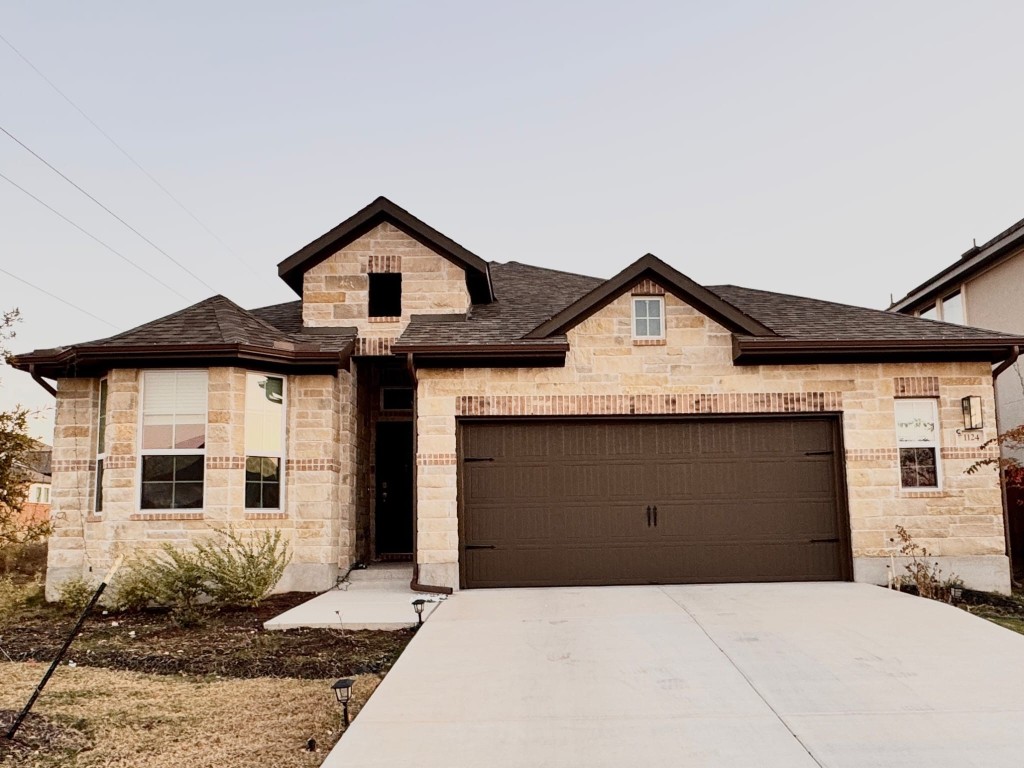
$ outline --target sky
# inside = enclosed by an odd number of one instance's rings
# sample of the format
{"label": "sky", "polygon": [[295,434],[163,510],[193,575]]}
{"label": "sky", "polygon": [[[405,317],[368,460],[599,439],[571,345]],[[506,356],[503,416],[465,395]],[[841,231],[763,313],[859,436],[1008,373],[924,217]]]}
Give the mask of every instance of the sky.
{"label": "sky", "polygon": [[[968,250],[1024,217],[1020,46],[1024,4],[1012,2],[550,2],[178,2],[174,4],[0,0],[0,155],[0,172],[122,255],[115,254],[0,178],[0,268],[84,310],[80,311],[0,273],[0,310],[19,307],[23,317],[10,348],[20,352],[102,338],[220,293],[249,308],[298,298],[277,276],[276,264],[382,194],[487,260],[521,262],[608,277],[649,251],[702,284],[735,284],[882,309]],[[24,373],[0,366],[0,409],[19,403],[40,411],[31,431],[45,440],[52,430],[52,399]],[[54,173],[7,134],[11,134],[142,234],[141,238]],[[34,70],[33,66],[87,115],[87,120]]]}

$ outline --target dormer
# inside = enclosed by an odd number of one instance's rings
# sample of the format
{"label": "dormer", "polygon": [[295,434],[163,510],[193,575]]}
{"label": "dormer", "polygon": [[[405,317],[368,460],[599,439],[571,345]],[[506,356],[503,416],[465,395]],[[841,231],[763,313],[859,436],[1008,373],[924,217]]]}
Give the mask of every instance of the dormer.
{"label": "dormer", "polygon": [[438,314],[466,314],[472,304],[486,304],[495,300],[487,262],[385,198],[381,197],[279,264],[279,276],[302,297],[304,327],[357,327],[360,336],[397,336],[405,328],[411,315]]}

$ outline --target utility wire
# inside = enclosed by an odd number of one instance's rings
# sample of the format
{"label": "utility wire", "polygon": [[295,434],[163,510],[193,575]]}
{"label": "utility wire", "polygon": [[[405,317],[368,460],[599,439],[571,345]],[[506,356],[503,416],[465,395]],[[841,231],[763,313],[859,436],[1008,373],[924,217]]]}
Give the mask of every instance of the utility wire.
{"label": "utility wire", "polygon": [[92,195],[20,140],[0,124],[0,130],[15,142],[84,195],[155,249],[213,293],[219,292],[187,267],[165,251]]}
{"label": "utility wire", "polygon": [[186,296],[156,276],[85,229],[27,190],[2,173],[0,173],[0,178],[7,182],[66,222],[139,271],[183,299],[188,300]]}
{"label": "utility wire", "polygon": [[1,273],[66,305],[76,310],[117,330],[118,327],[106,320],[56,295],[24,279],[17,276],[2,268],[0,268]]}
{"label": "utility wire", "polygon": [[242,258],[223,240],[176,197],[83,110],[6,38],[0,33],[0,39],[42,79],[92,126],[115,148],[125,157],[183,211],[238,261],[242,264],[253,274],[257,274],[251,264]]}

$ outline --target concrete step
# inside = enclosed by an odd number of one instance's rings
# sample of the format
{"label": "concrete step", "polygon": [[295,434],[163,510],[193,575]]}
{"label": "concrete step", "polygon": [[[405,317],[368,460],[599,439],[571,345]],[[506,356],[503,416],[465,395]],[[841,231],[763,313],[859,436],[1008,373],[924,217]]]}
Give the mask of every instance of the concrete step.
{"label": "concrete step", "polygon": [[412,565],[408,563],[379,563],[370,565],[366,568],[351,571],[348,576],[348,581],[352,583],[386,581],[390,582],[403,580],[407,582],[411,581],[413,573]]}

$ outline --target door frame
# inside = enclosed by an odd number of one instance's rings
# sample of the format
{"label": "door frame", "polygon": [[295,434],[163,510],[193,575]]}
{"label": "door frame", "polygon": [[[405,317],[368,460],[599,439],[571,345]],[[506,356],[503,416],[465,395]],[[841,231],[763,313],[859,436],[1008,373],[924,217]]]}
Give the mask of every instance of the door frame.
{"label": "door frame", "polygon": [[839,533],[840,581],[853,582],[853,561],[843,427],[843,413],[836,411],[815,412],[736,414],[657,414],[509,416],[465,416],[456,418],[456,471],[459,577],[460,589],[466,589],[465,510],[464,435],[465,427],[482,423],[496,424],[562,422],[664,422],[769,421],[815,420],[828,422],[832,425],[833,447],[833,473]]}

